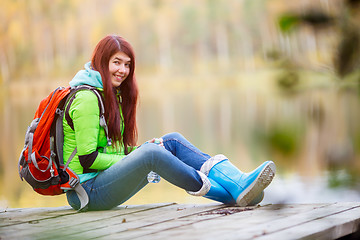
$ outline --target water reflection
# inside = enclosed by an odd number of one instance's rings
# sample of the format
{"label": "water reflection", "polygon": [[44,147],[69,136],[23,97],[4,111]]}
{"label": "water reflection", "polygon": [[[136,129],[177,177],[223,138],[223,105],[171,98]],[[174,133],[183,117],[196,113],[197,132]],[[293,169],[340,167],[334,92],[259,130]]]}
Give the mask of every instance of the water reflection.
{"label": "water reflection", "polygon": [[[139,129],[139,144],[151,138],[160,136],[168,132],[179,131],[197,146],[211,155],[224,152],[241,170],[249,171],[262,161],[270,159],[276,162],[279,174],[265,195],[265,202],[287,202],[360,200],[358,183],[359,169],[359,144],[360,130],[357,122],[360,114],[358,96],[350,91],[343,93],[332,87],[315,87],[287,96],[281,94],[273,78],[274,74],[268,73],[266,78],[254,73],[246,75],[228,77],[219,81],[208,76],[203,77],[167,80],[144,78],[139,77],[140,81],[141,100],[138,113]],[[14,84],[1,89],[0,108],[0,124],[1,128],[0,145],[0,207],[33,207],[66,205],[65,196],[51,197],[43,197],[33,192],[29,185],[20,181],[17,171],[17,161],[23,145],[26,128],[32,119],[39,101],[59,85],[66,85],[66,83],[43,83],[32,86],[28,84]],[[209,200],[190,196],[180,189],[174,187],[162,180],[159,184],[151,184],[126,203],[131,204],[140,204],[156,202],[209,202]],[[340,170],[349,178],[328,177],[330,169]],[[323,77],[311,79],[319,85],[324,82]],[[329,189],[329,182],[342,188]],[[326,199],[321,198],[321,191],[326,191]],[[291,189],[288,196],[285,189]]]}

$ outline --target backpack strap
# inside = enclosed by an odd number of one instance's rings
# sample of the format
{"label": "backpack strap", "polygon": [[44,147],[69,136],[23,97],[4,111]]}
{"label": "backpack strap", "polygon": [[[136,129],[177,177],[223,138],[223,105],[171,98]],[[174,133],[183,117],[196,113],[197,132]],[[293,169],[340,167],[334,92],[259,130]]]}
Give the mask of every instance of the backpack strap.
{"label": "backpack strap", "polygon": [[77,195],[80,201],[80,208],[77,210],[80,212],[85,211],[87,210],[87,206],[89,202],[89,199],[87,193],[80,183],[76,184],[74,188],[73,188]]}
{"label": "backpack strap", "polygon": [[98,99],[100,110],[100,119],[99,123],[101,127],[103,127],[104,130],[107,138],[107,145],[110,146],[111,146],[112,143],[110,138],[109,137],[108,131],[108,127],[106,122],[104,114],[105,114],[105,108],[102,99],[102,97],[97,90],[94,89],[93,91],[97,97]]}
{"label": "backpack strap", "polygon": [[70,127],[73,131],[74,129],[74,127],[73,122],[69,114],[70,107],[72,103],[75,98],[75,93],[70,99],[65,110],[65,118],[67,122],[67,123]]}
{"label": "backpack strap", "polygon": [[108,127],[105,118],[105,108],[103,103],[103,99],[101,95],[95,87],[93,87],[86,85],[79,85],[81,86],[74,87],[73,91],[69,97],[69,101],[65,110],[65,118],[68,124],[71,128],[73,131],[74,129],[73,122],[69,114],[70,107],[72,103],[76,96],[75,95],[78,91],[83,90],[89,90],[91,91],[97,96],[100,113],[100,119],[99,123],[102,128],[104,129],[107,140],[107,144],[109,147],[112,143],[110,137],[109,139]]}
{"label": "backpack strap", "polygon": [[[80,183],[78,179],[70,176],[69,184],[76,193],[80,202],[80,207],[78,211],[81,212],[81,211],[85,211],[87,210],[87,206],[89,202],[89,198],[87,193]],[[68,169],[68,167],[71,161],[75,156],[77,152],[77,149],[76,146],[72,153],[67,162],[64,169]],[[69,167],[69,169],[72,173],[72,174],[76,175],[75,172],[73,172]]]}
{"label": "backpack strap", "polygon": [[56,139],[52,139],[56,141],[55,142],[51,148],[51,152],[52,152],[50,156],[54,156],[55,149],[57,154],[58,166],[62,165],[64,163],[63,160],[63,147],[64,139],[63,124],[62,122],[64,114],[64,109],[65,105],[68,101],[70,99],[74,96],[76,92],[70,92],[70,94],[60,102],[56,110],[56,119],[54,128],[51,129],[54,131],[54,134],[51,134],[53,137],[55,133],[55,135]]}
{"label": "backpack strap", "polygon": [[72,153],[64,167],[64,171],[68,172],[69,177],[68,186],[72,187],[70,188],[66,187],[62,187],[62,189],[74,190],[77,195],[80,202],[80,207],[78,210],[79,212],[87,210],[87,206],[89,202],[89,198],[87,193],[83,187],[80,183],[78,175],[70,168],[68,168],[68,166],[76,154],[77,150],[77,148],[75,148]]}

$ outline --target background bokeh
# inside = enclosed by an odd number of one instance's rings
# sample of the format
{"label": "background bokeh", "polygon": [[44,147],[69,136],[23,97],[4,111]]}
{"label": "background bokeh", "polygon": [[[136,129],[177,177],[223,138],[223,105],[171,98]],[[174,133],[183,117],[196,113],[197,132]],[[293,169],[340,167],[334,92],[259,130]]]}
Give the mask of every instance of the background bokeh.
{"label": "background bokeh", "polygon": [[[139,1],[125,0],[2,0],[0,6],[0,208],[55,206],[67,205],[65,196],[45,197],[38,195],[25,183],[20,181],[17,170],[18,158],[24,143],[24,134],[41,99],[58,86],[65,86],[90,58],[96,43],[107,34],[117,34],[127,39],[135,48],[137,68],[136,72],[140,90],[140,101],[138,113],[139,143],[172,131],[180,132],[198,147],[211,155],[223,153],[236,165],[245,171],[250,171],[263,161],[270,159],[277,164],[277,176],[265,193],[264,203],[360,201],[360,125],[360,86],[360,1],[354,0],[196,0],[143,0]],[[141,204],[156,202],[209,202],[207,199],[193,197],[163,180],[157,184],[150,184],[126,203]]]}

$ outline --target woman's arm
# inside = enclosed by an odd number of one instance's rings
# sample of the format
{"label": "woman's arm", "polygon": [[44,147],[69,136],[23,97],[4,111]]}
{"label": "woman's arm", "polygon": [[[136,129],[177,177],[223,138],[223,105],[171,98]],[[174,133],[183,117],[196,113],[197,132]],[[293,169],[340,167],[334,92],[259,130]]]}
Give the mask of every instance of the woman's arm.
{"label": "woman's arm", "polygon": [[74,127],[77,152],[81,166],[85,169],[90,169],[103,170],[108,168],[123,158],[125,154],[108,154],[97,151],[100,148],[105,147],[107,142],[106,139],[105,132],[99,125],[99,112],[98,99],[93,92],[85,90],[77,93],[75,98],[70,108],[69,114],[73,121]]}

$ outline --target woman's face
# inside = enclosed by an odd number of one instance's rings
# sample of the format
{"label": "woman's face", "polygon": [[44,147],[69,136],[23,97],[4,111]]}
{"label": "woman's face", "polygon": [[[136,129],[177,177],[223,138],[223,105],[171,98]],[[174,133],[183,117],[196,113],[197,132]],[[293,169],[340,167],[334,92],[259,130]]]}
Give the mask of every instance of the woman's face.
{"label": "woman's face", "polygon": [[111,80],[113,87],[119,87],[124,80],[128,77],[130,70],[130,68],[131,60],[129,56],[123,52],[117,52],[110,58],[109,65],[109,69]]}

